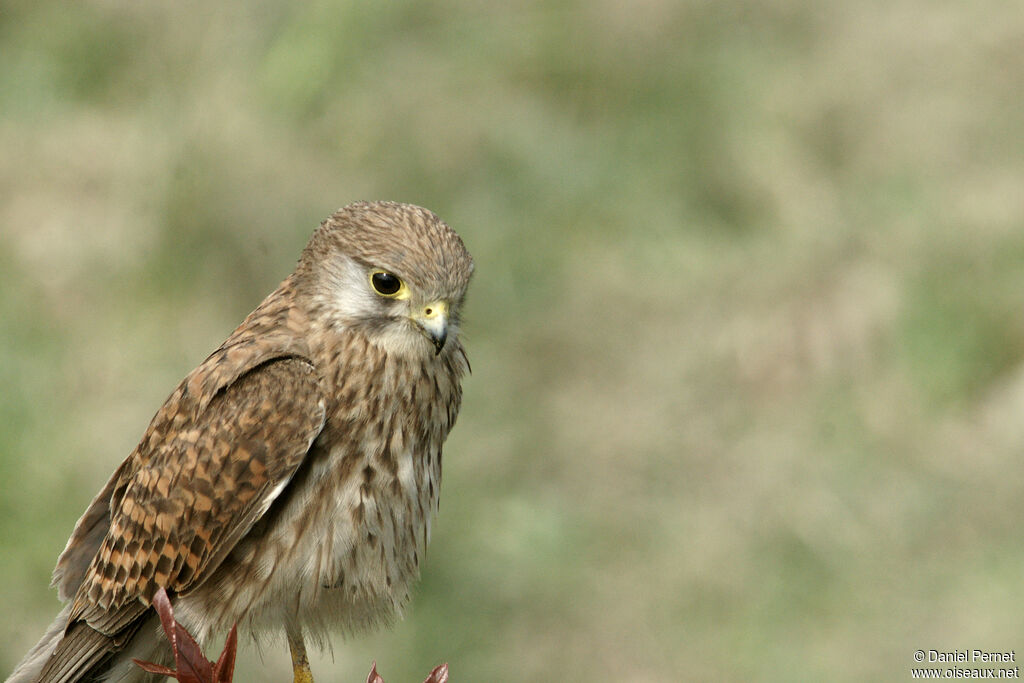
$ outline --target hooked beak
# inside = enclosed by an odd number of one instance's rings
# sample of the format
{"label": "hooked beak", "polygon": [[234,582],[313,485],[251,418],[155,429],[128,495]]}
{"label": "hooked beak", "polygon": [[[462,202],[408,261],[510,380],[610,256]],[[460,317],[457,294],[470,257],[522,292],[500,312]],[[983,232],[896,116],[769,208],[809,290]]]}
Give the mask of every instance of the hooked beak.
{"label": "hooked beak", "polygon": [[435,348],[435,355],[439,354],[445,345],[448,334],[448,303],[440,299],[425,306],[416,314],[412,316],[413,320],[424,334],[433,344]]}

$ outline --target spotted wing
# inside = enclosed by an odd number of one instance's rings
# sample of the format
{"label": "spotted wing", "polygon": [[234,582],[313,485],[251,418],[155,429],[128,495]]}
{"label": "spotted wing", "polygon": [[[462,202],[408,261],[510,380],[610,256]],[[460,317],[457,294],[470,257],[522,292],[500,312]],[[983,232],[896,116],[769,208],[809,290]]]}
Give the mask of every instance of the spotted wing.
{"label": "spotted wing", "polygon": [[42,681],[72,681],[128,642],[141,622],[158,587],[180,594],[204,581],[287,485],[323,426],[325,407],[316,372],[308,362],[297,357],[268,361],[245,373],[211,396],[189,396],[189,387],[202,384],[186,379],[154,420],[136,452],[122,468],[110,500],[110,526],[76,594],[66,634],[43,671]]}

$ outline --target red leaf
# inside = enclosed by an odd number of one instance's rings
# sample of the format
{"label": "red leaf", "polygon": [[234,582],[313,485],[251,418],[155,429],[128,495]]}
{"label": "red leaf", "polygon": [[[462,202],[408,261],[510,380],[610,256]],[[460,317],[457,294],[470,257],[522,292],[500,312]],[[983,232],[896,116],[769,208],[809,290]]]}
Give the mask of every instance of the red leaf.
{"label": "red leaf", "polygon": [[166,593],[165,589],[161,587],[154,596],[152,603],[159,616],[164,631],[171,645],[176,658],[177,648],[175,634],[176,622],[174,618],[173,608]]}
{"label": "red leaf", "polygon": [[175,661],[177,672],[177,678],[180,683],[211,683],[213,679],[213,666],[204,656],[199,645],[184,627],[176,622],[176,640]]}
{"label": "red leaf", "polygon": [[214,668],[213,675],[213,683],[232,683],[234,670],[237,646],[237,624],[232,626],[226,640],[221,654]]}
{"label": "red leaf", "polygon": [[370,672],[367,679],[367,683],[384,683],[383,679],[378,673],[376,667],[376,662],[374,661]]}
{"label": "red leaf", "polygon": [[237,649],[237,625],[232,626],[224,645],[223,650],[216,664],[206,659],[199,645],[189,632],[174,619],[173,608],[165,590],[161,587],[153,597],[153,605],[158,614],[167,637],[171,644],[177,670],[149,662],[138,660],[133,660],[138,666],[148,672],[175,677],[179,683],[232,683]]}
{"label": "red leaf", "polygon": [[443,663],[432,670],[427,679],[425,679],[424,683],[447,683],[449,675],[448,667],[448,663]]}
{"label": "red leaf", "polygon": [[165,666],[137,659],[131,660],[138,666],[148,672],[168,676],[175,676],[177,672]]}

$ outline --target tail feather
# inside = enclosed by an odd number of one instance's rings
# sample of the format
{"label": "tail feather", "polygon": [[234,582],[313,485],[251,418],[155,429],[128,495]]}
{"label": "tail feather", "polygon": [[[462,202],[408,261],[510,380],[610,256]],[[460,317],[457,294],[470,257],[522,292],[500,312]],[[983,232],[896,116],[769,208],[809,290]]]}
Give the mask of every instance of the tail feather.
{"label": "tail feather", "polygon": [[36,645],[28,652],[10,676],[6,679],[6,683],[37,683],[43,668],[55,650],[63,635],[70,615],[71,605],[67,605],[59,614]]}
{"label": "tail feather", "polygon": [[89,681],[95,678],[94,668],[113,654],[117,650],[109,637],[93,629],[86,622],[77,622],[68,629],[41,671],[40,683],[69,683],[81,681]]}
{"label": "tail feather", "polygon": [[162,678],[144,672],[132,662],[134,658],[166,664],[170,664],[170,649],[160,630],[159,621],[154,613],[144,614],[132,622],[113,639],[94,630],[83,622],[77,622],[68,629],[67,624],[70,613],[70,606],[63,609],[40,640],[27,654],[11,675],[7,678],[6,683],[124,683],[157,682]]}

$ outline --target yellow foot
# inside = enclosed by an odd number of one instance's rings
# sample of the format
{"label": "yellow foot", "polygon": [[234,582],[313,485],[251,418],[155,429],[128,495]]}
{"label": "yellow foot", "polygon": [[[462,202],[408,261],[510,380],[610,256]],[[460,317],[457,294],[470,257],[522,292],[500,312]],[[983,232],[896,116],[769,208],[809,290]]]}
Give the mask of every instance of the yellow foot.
{"label": "yellow foot", "polygon": [[293,667],[294,683],[314,683],[302,635],[301,630],[297,629],[293,630],[289,628],[286,631]]}

